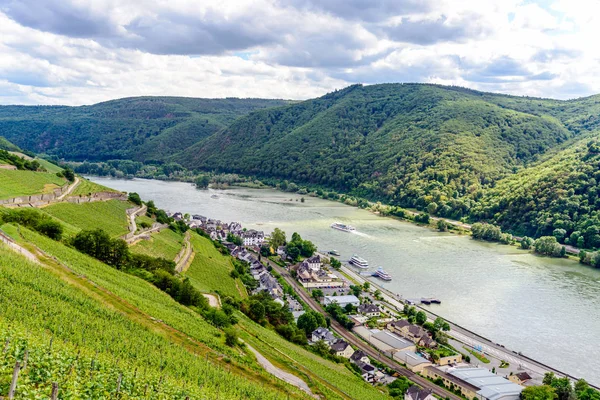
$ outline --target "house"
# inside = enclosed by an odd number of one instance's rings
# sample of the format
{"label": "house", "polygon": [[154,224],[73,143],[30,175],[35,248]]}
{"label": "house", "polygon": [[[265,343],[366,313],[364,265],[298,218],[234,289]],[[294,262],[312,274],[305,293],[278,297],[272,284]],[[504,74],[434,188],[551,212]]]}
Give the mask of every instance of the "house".
{"label": "house", "polygon": [[522,372],[516,374],[510,375],[506,378],[512,382],[522,386],[527,382],[531,380],[533,378],[526,372]]}
{"label": "house", "polygon": [[267,292],[271,297],[275,299],[283,296],[283,290],[281,286],[277,280],[269,273],[265,273],[260,276],[259,281],[259,286],[256,290],[256,292]]}
{"label": "house", "polygon": [[354,351],[354,350],[348,343],[343,340],[339,340],[337,341],[331,345],[331,350],[335,355],[340,357],[349,358],[353,355]]}
{"label": "house", "polygon": [[347,295],[343,296],[325,296],[324,299],[324,305],[326,306],[330,304],[336,303],[340,305],[341,307],[345,307],[346,305],[351,304],[355,306],[359,306],[360,305],[360,301],[356,296],[352,295]]}
{"label": "house", "polygon": [[366,382],[371,383],[373,384],[377,382],[377,369],[373,366],[371,364],[360,361],[359,361],[355,363],[358,367],[360,370],[361,375]]}
{"label": "house", "polygon": [[403,337],[408,339],[417,344],[424,347],[433,348],[437,346],[437,343],[430,337],[428,332],[420,326],[412,324],[405,320],[398,320],[388,324],[388,329],[393,332]]}
{"label": "house", "polygon": [[193,220],[206,221],[207,219],[207,218],[201,215],[196,214],[192,215],[192,217]]}
{"label": "house", "polygon": [[318,288],[329,288],[342,287],[344,284],[337,276],[321,269],[317,271],[312,270],[307,262],[305,261],[299,265],[296,271],[296,275],[298,280],[302,286],[309,289]]}
{"label": "house", "polygon": [[391,332],[384,330],[372,329],[369,340],[374,346],[386,353],[391,354],[402,351],[416,351],[416,347],[414,343]]}
{"label": "house", "polygon": [[321,340],[328,344],[330,346],[337,341],[337,339],[328,329],[321,327],[318,328],[312,332],[311,337],[311,341],[314,342]]}
{"label": "house", "polygon": [[264,233],[261,231],[252,230],[248,230],[242,233],[242,238],[244,246],[260,246],[264,241]]}
{"label": "house", "polygon": [[419,355],[413,351],[402,351],[394,354],[393,359],[397,361],[405,364],[407,368],[411,370],[412,372],[421,373],[425,367],[433,365],[430,361]]}
{"label": "house", "polygon": [[407,389],[406,394],[405,392],[404,400],[436,400],[435,396],[433,396],[431,389],[423,389],[413,385]]}
{"label": "house", "polygon": [[178,221],[183,220],[183,214],[181,212],[177,212],[173,214],[172,217],[175,221]]}
{"label": "house", "polygon": [[281,257],[282,258],[286,258],[287,255],[285,249],[287,248],[284,246],[279,246],[276,251],[277,255]]}
{"label": "house", "polygon": [[380,310],[378,306],[370,303],[364,303],[358,306],[358,311],[359,313],[367,316],[368,317],[377,317],[381,315],[381,314]]}
{"label": "house", "polygon": [[293,312],[297,311],[301,311],[304,309],[301,303],[300,304],[297,300],[290,296],[288,296],[288,307],[289,311]]}
{"label": "house", "polygon": [[319,255],[315,255],[315,256],[308,258],[304,261],[311,270],[315,271],[319,271],[321,268],[322,263],[321,258]]}
{"label": "house", "polygon": [[462,362],[463,361],[462,354],[458,353],[453,355],[439,358],[437,362],[437,364],[441,366],[448,365],[455,365]]}
{"label": "house", "polygon": [[434,380],[441,379],[447,387],[454,387],[460,390],[463,396],[470,398],[476,397],[482,400],[519,400],[521,391],[525,388],[522,386],[495,374],[484,368],[466,367],[457,368],[448,366],[440,367],[430,367],[423,368],[423,375]]}
{"label": "house", "polygon": [[350,361],[356,363],[360,361],[364,363],[369,363],[369,359],[367,355],[362,350],[358,350],[354,352],[350,358]]}

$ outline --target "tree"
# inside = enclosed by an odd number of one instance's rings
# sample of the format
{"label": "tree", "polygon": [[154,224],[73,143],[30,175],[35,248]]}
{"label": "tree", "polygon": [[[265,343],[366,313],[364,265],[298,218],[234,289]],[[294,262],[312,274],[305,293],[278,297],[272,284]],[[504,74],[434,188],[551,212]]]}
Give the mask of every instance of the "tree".
{"label": "tree", "polygon": [[306,312],[299,317],[297,322],[297,326],[304,331],[307,336],[311,334],[313,331],[319,327],[316,319],[312,312]]}
{"label": "tree", "polygon": [[275,228],[271,234],[270,243],[273,248],[276,249],[281,246],[285,245],[286,241],[286,236],[285,232],[278,228]]}
{"label": "tree", "polygon": [[142,204],[142,202],[141,198],[138,193],[132,192],[131,191],[128,195],[128,200],[133,203],[139,206],[143,205]]}
{"label": "tree", "polygon": [[418,312],[417,313],[415,319],[417,323],[417,324],[422,325],[427,321],[427,317],[425,313],[426,312],[420,311]]}
{"label": "tree", "polygon": [[73,182],[75,179],[75,175],[74,171],[70,168],[65,168],[63,171],[63,175],[68,181]]}
{"label": "tree", "polygon": [[54,240],[59,241],[61,240],[63,232],[63,226],[59,222],[51,220],[42,220],[33,228],[43,234]]}
{"label": "tree", "polygon": [[319,340],[312,346],[313,350],[315,353],[320,355],[323,357],[328,357],[330,353],[329,351],[329,347],[323,340]]}
{"label": "tree", "polygon": [[323,297],[324,295],[323,291],[320,289],[316,289],[312,290],[312,297],[316,300]]}
{"label": "tree", "polygon": [[437,223],[437,225],[438,231],[443,232],[449,231],[448,230],[448,224],[445,220],[441,219],[439,219]]}
{"label": "tree", "polygon": [[238,336],[237,332],[234,328],[231,327],[224,329],[225,337],[225,344],[231,347],[235,347],[238,343]]}
{"label": "tree", "polygon": [[557,398],[554,388],[548,385],[542,385],[540,386],[530,386],[525,388],[521,393],[521,400],[553,400]]}
{"label": "tree", "polygon": [[353,295],[357,297],[359,297],[362,291],[362,287],[358,285],[350,285],[350,289]]}
{"label": "tree", "polygon": [[535,241],[534,246],[536,253],[553,257],[560,257],[562,247],[554,236],[543,236]]}
{"label": "tree", "polygon": [[521,248],[527,250],[531,248],[534,242],[535,241],[531,238],[526,236],[524,236],[521,241],[520,244]]}
{"label": "tree", "polygon": [[194,183],[197,189],[207,189],[210,183],[210,178],[208,175],[202,174],[204,175],[198,175],[195,180]]}
{"label": "tree", "polygon": [[257,322],[261,322],[265,317],[266,313],[265,307],[261,302],[257,300],[253,300],[250,305],[250,316],[253,320]]}
{"label": "tree", "polygon": [[365,291],[369,291],[370,287],[370,282],[365,282],[363,285],[364,292]]}
{"label": "tree", "polygon": [[563,243],[567,232],[566,231],[565,229],[558,228],[553,230],[553,235],[557,240],[559,243]]}
{"label": "tree", "polygon": [[331,257],[330,260],[330,264],[332,268],[336,269],[340,269],[342,265],[340,261],[333,257]]}
{"label": "tree", "polygon": [[450,329],[450,325],[443,318],[439,317],[437,317],[434,322],[433,325],[434,329],[436,332],[443,331],[449,331]]}

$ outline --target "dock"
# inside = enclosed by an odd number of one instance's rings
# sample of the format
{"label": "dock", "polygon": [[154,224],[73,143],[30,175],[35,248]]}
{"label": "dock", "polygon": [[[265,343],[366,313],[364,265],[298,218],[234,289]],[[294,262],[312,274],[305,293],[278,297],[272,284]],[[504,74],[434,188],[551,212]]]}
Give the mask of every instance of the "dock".
{"label": "dock", "polygon": [[432,304],[441,304],[441,300],[440,300],[437,298],[430,297],[428,298],[421,298],[421,304],[431,305]]}

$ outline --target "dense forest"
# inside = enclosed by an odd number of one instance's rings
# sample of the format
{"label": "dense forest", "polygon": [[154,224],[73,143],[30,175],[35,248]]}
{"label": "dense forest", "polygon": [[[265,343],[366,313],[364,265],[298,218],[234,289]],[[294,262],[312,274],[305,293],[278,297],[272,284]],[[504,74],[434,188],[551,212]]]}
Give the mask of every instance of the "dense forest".
{"label": "dense forest", "polygon": [[102,161],[117,159],[126,159],[149,162],[158,162],[169,156],[226,127],[237,118],[257,109],[276,106],[287,103],[280,100],[248,99],[207,99],[172,97],[137,97],[110,101],[89,106],[74,107],[60,106],[0,106],[0,135],[24,149],[70,160],[81,161],[87,160]]}
{"label": "dense forest", "polygon": [[213,100],[153,97],[118,100],[87,107],[0,107],[0,133],[24,149],[42,152],[72,161],[105,161],[101,164],[81,164],[87,173],[115,171],[125,175],[132,174],[190,179],[201,171],[247,175],[272,183],[286,181],[300,190],[327,190],[458,220],[490,222],[515,235],[554,236],[562,243],[590,249],[600,247],[599,155],[600,96],[564,101],[512,96],[479,92],[463,88],[421,84],[384,84],[367,86],[354,85],[318,98],[300,102],[231,99]]}

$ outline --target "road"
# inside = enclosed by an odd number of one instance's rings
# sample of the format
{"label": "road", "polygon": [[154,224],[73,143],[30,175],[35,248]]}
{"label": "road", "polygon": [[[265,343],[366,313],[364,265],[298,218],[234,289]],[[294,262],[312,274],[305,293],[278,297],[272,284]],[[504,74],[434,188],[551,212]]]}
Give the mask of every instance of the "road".
{"label": "road", "polygon": [[72,193],[75,188],[80,184],[80,178],[76,176],[75,177],[74,182],[70,185],[64,193],[56,198],[56,200],[61,201],[67,196]]}
{"label": "road", "polygon": [[[461,398],[436,385],[424,378],[403,367],[394,361],[381,354],[368,344],[362,341],[336,321],[331,319],[331,329],[349,343],[363,351],[372,358],[378,361],[414,382],[422,387],[431,389],[435,394],[443,398],[447,397],[453,400],[460,400]],[[320,304],[307,294],[302,286],[284,269],[268,259],[269,264],[283,277],[288,284],[292,286],[304,302],[312,309],[325,315],[327,314],[323,309]]]}
{"label": "road", "polygon": [[[478,347],[490,357],[509,362],[512,367],[519,367],[519,372],[526,371],[535,379],[533,380],[540,382],[546,372],[553,372],[559,376],[565,376],[575,381],[580,378],[578,378],[519,354],[518,353],[464,328],[447,320],[451,328],[450,335],[456,339],[469,347]],[[374,282],[368,281],[372,288],[380,290],[384,301],[401,312],[404,306],[400,296],[378,285]],[[361,284],[367,281],[364,277],[357,274],[349,268],[343,266],[342,271],[354,280]],[[428,319],[432,321],[439,316],[428,309],[417,304],[414,306],[423,311],[427,314]],[[590,385],[597,389],[597,387]]]}
{"label": "road", "polygon": [[246,344],[247,348],[254,353],[256,357],[258,362],[267,372],[280,379],[304,391],[313,397],[316,397],[312,392],[308,386],[303,380],[296,376],[281,369],[276,367],[267,359],[260,353],[255,349],[247,343]]}

